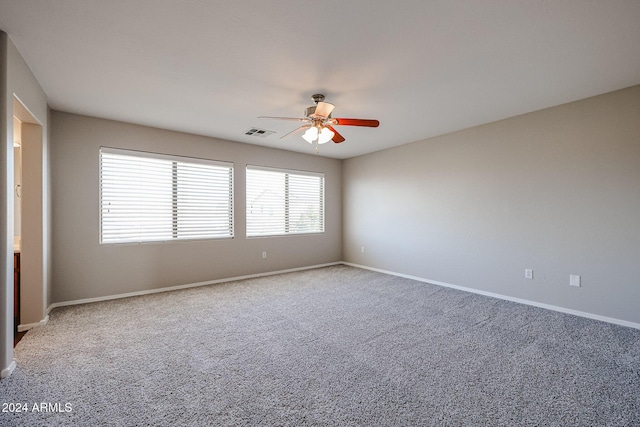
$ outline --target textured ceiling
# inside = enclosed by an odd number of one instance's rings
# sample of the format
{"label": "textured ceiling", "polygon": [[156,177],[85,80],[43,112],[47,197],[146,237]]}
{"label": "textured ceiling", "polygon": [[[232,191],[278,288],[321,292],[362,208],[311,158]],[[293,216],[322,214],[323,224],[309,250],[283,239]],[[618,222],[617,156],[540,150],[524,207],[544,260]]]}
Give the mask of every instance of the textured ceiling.
{"label": "textured ceiling", "polygon": [[[627,87],[640,83],[640,0],[488,0],[478,1],[428,0],[383,2],[356,0],[343,1],[263,0],[244,1],[180,0],[0,0],[0,29],[7,32],[47,94],[50,106],[54,109],[314,154],[313,148],[298,136],[279,140],[298,124],[257,118],[262,115],[299,117],[312,102],[309,96],[318,92],[326,94],[326,101],[335,104],[334,117],[378,118],[382,124],[377,129],[344,127],[338,129],[347,139],[345,143],[321,145],[320,156],[347,158]],[[265,138],[245,136],[244,132],[253,126],[277,132]]]}

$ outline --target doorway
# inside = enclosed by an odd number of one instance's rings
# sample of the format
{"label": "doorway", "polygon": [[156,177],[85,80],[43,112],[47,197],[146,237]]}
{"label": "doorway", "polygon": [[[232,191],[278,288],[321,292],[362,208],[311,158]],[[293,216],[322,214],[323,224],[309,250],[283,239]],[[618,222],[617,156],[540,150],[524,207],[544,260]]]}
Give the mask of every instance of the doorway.
{"label": "doorway", "polygon": [[20,266],[21,244],[21,219],[22,165],[21,132],[22,122],[14,114],[13,119],[13,140],[14,162],[14,237],[13,235],[14,260],[14,347],[23,333],[18,333],[18,327],[20,323]]}
{"label": "doorway", "polygon": [[43,129],[42,125],[19,99],[14,96],[13,108],[14,124],[14,274],[14,289],[17,293],[16,305],[14,309],[17,313],[16,331],[21,332],[46,323],[46,293],[44,233],[46,214],[44,198],[45,188]]}

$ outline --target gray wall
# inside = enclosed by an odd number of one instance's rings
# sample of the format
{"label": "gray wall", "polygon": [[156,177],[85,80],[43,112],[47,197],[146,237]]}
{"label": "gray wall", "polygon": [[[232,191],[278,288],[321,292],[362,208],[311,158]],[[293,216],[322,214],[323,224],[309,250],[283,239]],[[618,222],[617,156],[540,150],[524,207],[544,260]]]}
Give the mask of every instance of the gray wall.
{"label": "gray wall", "polygon": [[[52,135],[51,166],[52,176],[53,302],[63,302],[200,282],[340,261],[342,260],[341,161],[321,157],[250,145],[54,111],[52,115]],[[124,148],[234,162],[235,194],[235,239],[135,244],[99,245],[98,166],[100,146]],[[324,172],[326,191],[325,219],[326,233],[317,235],[246,239],[245,234],[245,168],[249,164]],[[261,259],[262,251],[267,251],[267,259]]]}
{"label": "gray wall", "polygon": [[49,283],[48,258],[48,201],[49,195],[46,189],[48,182],[47,168],[48,138],[48,112],[45,94],[18,51],[5,32],[0,31],[0,118],[2,122],[0,140],[0,281],[4,284],[0,288],[0,370],[5,371],[13,361],[13,263],[14,191],[13,116],[20,113],[14,111],[14,103],[17,98],[28,110],[28,114],[41,128],[44,133],[40,138],[38,150],[45,164],[35,165],[40,174],[40,193],[32,196],[40,199],[42,209],[38,212],[22,212],[24,227],[26,219],[32,223],[37,221],[42,233],[29,237],[27,244],[33,248],[24,254],[28,270],[34,275],[39,288],[22,297],[24,313],[20,314],[36,322],[44,320]]}
{"label": "gray wall", "polygon": [[[385,270],[627,321],[640,323],[640,85],[627,89],[347,160],[343,168],[344,261]],[[570,273],[582,275],[582,288],[568,287]],[[534,269],[534,280],[524,280],[524,268]]]}

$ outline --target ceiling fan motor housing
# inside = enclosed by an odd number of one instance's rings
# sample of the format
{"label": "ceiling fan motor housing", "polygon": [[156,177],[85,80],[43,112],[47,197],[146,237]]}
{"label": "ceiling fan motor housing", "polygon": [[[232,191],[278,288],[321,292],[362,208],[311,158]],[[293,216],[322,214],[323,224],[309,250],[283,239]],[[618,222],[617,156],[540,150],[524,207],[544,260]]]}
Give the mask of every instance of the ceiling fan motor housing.
{"label": "ceiling fan motor housing", "polygon": [[[313,94],[311,98],[315,103],[316,105],[312,106],[306,108],[305,113],[305,117],[310,117],[314,115],[315,115],[316,108],[317,109],[317,104],[324,101],[325,97],[323,94]],[[330,115],[329,116],[325,118],[330,118],[332,114],[328,114]]]}
{"label": "ceiling fan motor housing", "polygon": [[310,106],[312,107],[307,107],[305,111],[305,117],[313,121],[314,123],[319,124],[324,124],[327,120],[331,118],[331,112],[328,116],[318,115],[315,114],[317,106]]}
{"label": "ceiling fan motor housing", "polygon": [[[305,110],[305,117],[311,117],[316,114],[315,113],[317,106],[314,105],[314,106],[307,107]],[[332,114],[328,114],[330,115],[326,118],[330,118]]]}

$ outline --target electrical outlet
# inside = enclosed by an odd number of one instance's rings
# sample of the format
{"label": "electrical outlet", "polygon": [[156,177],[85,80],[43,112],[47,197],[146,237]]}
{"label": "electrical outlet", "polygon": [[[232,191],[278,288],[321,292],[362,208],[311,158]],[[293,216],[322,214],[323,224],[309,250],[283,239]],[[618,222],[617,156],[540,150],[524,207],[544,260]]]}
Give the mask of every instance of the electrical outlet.
{"label": "electrical outlet", "polygon": [[533,270],[531,269],[525,269],[525,278],[528,279],[533,279]]}
{"label": "electrical outlet", "polygon": [[361,246],[361,253],[365,253],[365,247],[363,246]]}
{"label": "electrical outlet", "polygon": [[268,252],[264,251],[262,253],[262,258],[265,259],[267,258],[267,253]]}
{"label": "electrical outlet", "polygon": [[581,276],[579,275],[570,275],[570,281],[569,285],[575,287],[580,287],[581,285]]}

